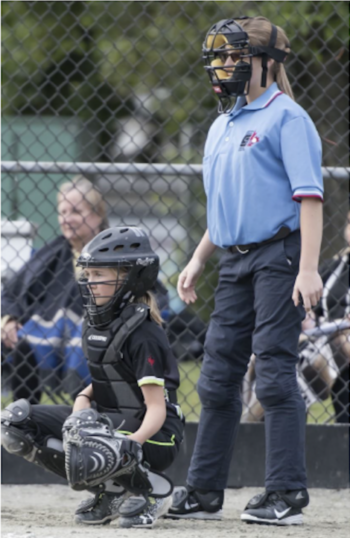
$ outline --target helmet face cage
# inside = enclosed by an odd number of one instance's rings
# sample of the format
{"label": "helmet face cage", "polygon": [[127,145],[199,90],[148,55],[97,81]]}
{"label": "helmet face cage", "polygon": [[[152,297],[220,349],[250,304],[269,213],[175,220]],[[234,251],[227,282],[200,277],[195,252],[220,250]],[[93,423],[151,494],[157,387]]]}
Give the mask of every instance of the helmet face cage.
{"label": "helmet face cage", "polygon": [[[107,280],[89,281],[83,273],[82,277],[78,280],[79,288],[83,303],[83,306],[88,316],[90,324],[95,326],[107,324],[113,319],[115,313],[125,307],[133,295],[130,289],[130,281],[132,280],[131,269],[131,264],[127,266],[123,265],[119,269],[112,267],[118,271],[114,280]],[[97,305],[92,285],[107,285],[114,286],[114,291],[112,295],[104,296],[99,295],[99,298],[108,298],[104,305]],[[121,277],[119,271],[124,268],[128,272]],[[96,266],[93,268],[97,269],[100,268]],[[101,269],[108,267],[101,266]]]}
{"label": "helmet face cage", "polygon": [[[111,322],[122,309],[135,298],[141,297],[156,285],[159,267],[159,259],[151,247],[146,233],[141,228],[125,227],[117,227],[103,231],[85,246],[77,261],[77,265],[86,269],[111,268],[119,270],[116,279],[89,283],[84,276],[79,282],[79,287],[90,325],[105,325]],[[95,284],[115,284],[114,293],[104,305],[97,305],[91,286]],[[125,276],[120,275],[120,271],[127,272]]]}
{"label": "helmet face cage", "polygon": [[[251,76],[251,56],[249,53],[249,41],[248,34],[233,19],[229,19],[218,22],[209,29],[202,47],[205,66],[214,90],[220,99],[219,112],[225,112],[230,105],[232,96],[245,95],[249,90],[249,83]],[[241,58],[246,61],[240,61],[233,67],[225,68],[225,55],[236,53]]]}
{"label": "helmet face cage", "polygon": [[[226,19],[215,24],[209,29],[202,47],[205,66],[214,90],[219,98],[219,113],[226,112],[231,108],[231,97],[235,97],[249,93],[252,70],[251,57],[256,56],[262,57],[262,69],[261,86],[266,88],[267,66],[267,57],[272,57],[278,62],[283,62],[289,52],[275,48],[277,33],[277,28],[271,24],[271,33],[268,46],[250,46],[248,33],[233,19]],[[238,61],[231,67],[224,66],[227,56],[233,54],[237,57]],[[250,18],[248,17],[240,17],[235,20]]]}

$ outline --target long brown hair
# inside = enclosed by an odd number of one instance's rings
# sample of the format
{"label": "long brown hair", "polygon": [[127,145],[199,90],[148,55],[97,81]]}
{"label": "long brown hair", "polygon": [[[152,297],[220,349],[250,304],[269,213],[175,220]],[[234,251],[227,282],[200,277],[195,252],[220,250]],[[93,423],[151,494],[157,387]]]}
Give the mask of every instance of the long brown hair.
{"label": "long brown hair", "polygon": [[[271,23],[267,18],[260,16],[256,17],[236,21],[248,34],[251,46],[268,46],[271,33]],[[294,100],[294,95],[285,69],[283,63],[274,62],[273,67],[273,74],[279,88],[282,91]],[[289,52],[290,48],[289,41],[283,29],[277,26],[277,35],[275,47]]]}

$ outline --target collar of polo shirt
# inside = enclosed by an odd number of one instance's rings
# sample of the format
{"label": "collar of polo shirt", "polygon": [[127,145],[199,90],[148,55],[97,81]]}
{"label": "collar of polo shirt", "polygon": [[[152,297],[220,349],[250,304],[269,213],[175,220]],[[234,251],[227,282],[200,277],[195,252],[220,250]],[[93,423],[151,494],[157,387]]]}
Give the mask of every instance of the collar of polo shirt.
{"label": "collar of polo shirt", "polygon": [[275,81],[265,92],[256,99],[249,104],[247,104],[246,97],[242,96],[238,97],[235,105],[231,112],[227,115],[234,115],[243,108],[246,110],[256,110],[261,109],[266,107],[277,97],[283,93],[278,87]]}

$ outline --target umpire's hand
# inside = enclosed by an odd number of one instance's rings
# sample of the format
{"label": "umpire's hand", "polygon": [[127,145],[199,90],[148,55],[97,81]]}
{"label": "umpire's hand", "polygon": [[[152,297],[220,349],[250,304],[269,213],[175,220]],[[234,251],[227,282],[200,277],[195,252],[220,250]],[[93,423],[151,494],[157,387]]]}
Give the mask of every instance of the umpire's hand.
{"label": "umpire's hand", "polygon": [[197,258],[193,257],[186,267],[180,274],[178,279],[177,290],[180,297],[186,304],[194,303],[197,299],[197,295],[195,291],[195,286],[198,280],[204,269],[205,265]]}
{"label": "umpire's hand", "polygon": [[323,284],[322,280],[318,272],[316,271],[300,271],[296,279],[293,292],[292,299],[296,307],[298,306],[300,301],[300,296],[303,302],[304,308],[306,312],[310,312],[312,307],[315,307],[322,296]]}

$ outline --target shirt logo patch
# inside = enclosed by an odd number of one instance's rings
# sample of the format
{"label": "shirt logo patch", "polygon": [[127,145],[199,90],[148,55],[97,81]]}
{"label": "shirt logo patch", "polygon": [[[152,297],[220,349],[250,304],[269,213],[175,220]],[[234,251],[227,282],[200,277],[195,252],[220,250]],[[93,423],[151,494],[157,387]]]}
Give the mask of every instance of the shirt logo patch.
{"label": "shirt logo patch", "polygon": [[239,151],[243,151],[246,146],[250,147],[256,144],[260,140],[258,136],[257,135],[256,131],[248,131],[243,138],[240,144]]}
{"label": "shirt logo patch", "polygon": [[147,360],[150,365],[153,366],[155,362],[155,360],[151,357],[150,356]]}

